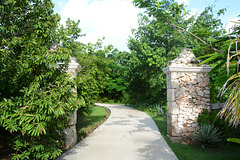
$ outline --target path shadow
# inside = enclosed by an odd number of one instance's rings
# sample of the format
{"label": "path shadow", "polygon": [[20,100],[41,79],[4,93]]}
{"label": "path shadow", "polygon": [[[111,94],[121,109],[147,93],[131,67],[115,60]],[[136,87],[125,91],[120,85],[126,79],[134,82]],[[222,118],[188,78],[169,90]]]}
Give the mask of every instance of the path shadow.
{"label": "path shadow", "polygon": [[[61,155],[61,156],[56,159],[57,160],[68,160],[70,159],[66,156],[72,155],[76,155],[75,154],[77,155],[81,149],[82,148],[89,146],[88,144],[87,144],[83,141],[82,141],[78,143],[69,150]],[[73,158],[72,160],[74,160]]]}

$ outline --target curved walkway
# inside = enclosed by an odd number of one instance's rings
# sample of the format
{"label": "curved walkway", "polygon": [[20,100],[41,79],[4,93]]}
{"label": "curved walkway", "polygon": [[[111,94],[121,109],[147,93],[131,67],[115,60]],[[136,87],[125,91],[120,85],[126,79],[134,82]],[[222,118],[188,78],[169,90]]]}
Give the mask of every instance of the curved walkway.
{"label": "curved walkway", "polygon": [[111,114],[107,121],[99,127],[89,136],[59,157],[58,160],[177,160],[177,158],[167,144],[164,139],[161,135],[156,125],[150,116],[145,113],[129,107],[121,105],[95,104],[101,106],[107,107],[111,110]]}

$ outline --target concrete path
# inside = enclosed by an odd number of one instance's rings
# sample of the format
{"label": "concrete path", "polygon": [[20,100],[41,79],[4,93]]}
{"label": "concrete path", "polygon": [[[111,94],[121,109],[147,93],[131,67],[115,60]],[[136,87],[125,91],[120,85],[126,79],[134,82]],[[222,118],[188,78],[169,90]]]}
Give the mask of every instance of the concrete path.
{"label": "concrete path", "polygon": [[101,106],[107,107],[111,110],[111,114],[108,120],[94,131],[91,135],[86,138],[62,155],[58,160],[177,160],[177,158],[167,144],[164,139],[161,135],[156,125],[149,115],[145,113],[132,108],[120,105],[95,104]]}

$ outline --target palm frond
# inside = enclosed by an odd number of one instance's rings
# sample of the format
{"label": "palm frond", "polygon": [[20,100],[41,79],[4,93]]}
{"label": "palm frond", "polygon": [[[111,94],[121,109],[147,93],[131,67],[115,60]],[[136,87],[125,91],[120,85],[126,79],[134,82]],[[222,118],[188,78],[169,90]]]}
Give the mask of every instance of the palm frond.
{"label": "palm frond", "polygon": [[[236,78],[226,89],[222,88],[224,93],[226,90],[230,90],[230,94],[224,106],[221,111],[220,111],[218,115],[222,118],[225,117],[225,119],[229,121],[231,125],[235,126],[236,128],[239,123],[240,113],[240,81],[240,77]],[[237,75],[239,76],[239,74]]]}

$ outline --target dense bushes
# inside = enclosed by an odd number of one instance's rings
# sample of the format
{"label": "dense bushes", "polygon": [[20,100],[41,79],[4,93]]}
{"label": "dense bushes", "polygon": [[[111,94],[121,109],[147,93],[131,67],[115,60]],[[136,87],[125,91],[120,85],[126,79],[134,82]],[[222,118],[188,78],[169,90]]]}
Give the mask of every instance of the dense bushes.
{"label": "dense bushes", "polygon": [[[1,22],[0,23],[0,90],[0,128],[5,131],[0,133],[0,138],[8,141],[4,141],[15,151],[11,154],[12,159],[52,159],[57,157],[61,152],[60,148],[64,142],[64,135],[63,130],[69,126],[69,116],[73,111],[79,107],[82,101],[78,101],[72,90],[75,84],[69,77],[66,71],[68,64],[70,55],[68,49],[61,46],[55,51],[49,51],[50,44],[56,42],[56,32],[60,18],[58,15],[54,14],[52,9],[54,5],[50,0],[29,0],[31,1],[20,0],[16,1],[12,0],[0,1]],[[66,62],[58,68],[52,67],[58,62],[62,62]]]}
{"label": "dense bushes", "polygon": [[207,110],[205,110],[205,111],[198,115],[198,123],[199,127],[195,132],[193,136],[193,141],[194,143],[199,145],[204,148],[207,147],[213,146],[215,144],[223,140],[226,142],[226,140],[235,142],[236,138],[240,138],[240,128],[235,128],[231,126],[230,125],[228,120],[220,119],[218,115],[219,111],[220,110],[214,110],[211,112],[210,112]]}
{"label": "dense bushes", "polygon": [[88,43],[87,45],[79,43],[75,43],[78,47],[74,51],[79,63],[81,64],[81,70],[78,75],[77,82],[78,92],[78,96],[84,99],[85,103],[83,108],[88,109],[89,107],[93,107],[95,102],[98,101],[106,102],[113,101],[118,101],[122,95],[122,91],[125,89],[124,85],[125,85],[124,81],[119,74],[120,70],[116,61],[108,57],[109,56],[113,55],[113,52],[116,52],[113,46],[109,45],[103,48],[103,40],[97,40],[99,41],[95,44]]}
{"label": "dense bushes", "polygon": [[206,110],[200,114],[199,115],[198,120],[198,124],[200,125],[204,123],[209,124],[211,124],[218,128],[222,133],[225,139],[230,138],[240,138],[240,127],[235,128],[231,126],[230,126],[229,122],[224,119],[221,119],[217,116],[219,112],[219,110],[215,110],[211,112],[210,112],[207,110]]}
{"label": "dense bushes", "polygon": [[[68,116],[76,109],[80,112],[88,112],[89,107],[92,107],[100,94],[106,92],[114,96],[113,98],[120,97],[122,92],[125,88],[124,83],[117,72],[119,66],[117,61],[109,57],[113,52],[118,53],[111,45],[103,47],[103,43],[100,39],[95,45],[90,43],[86,45],[75,41],[80,35],[81,29],[78,28],[79,22],[75,22],[68,19],[65,27],[59,24],[60,17],[53,13],[53,4],[50,0],[12,1],[6,1],[0,2],[1,19],[0,24],[0,29],[1,33],[0,38],[0,108],[0,130],[1,146],[9,143],[14,152],[11,156],[14,159],[55,159],[62,151],[58,148],[64,145],[64,135],[63,130],[69,126],[69,120]],[[76,57],[81,66],[81,70],[76,79],[72,80],[66,72],[68,65],[70,56]],[[55,51],[49,49],[52,43],[59,44]],[[72,93],[72,88],[77,85],[78,89],[78,94]],[[54,67],[57,62],[65,62],[57,68]]]}

